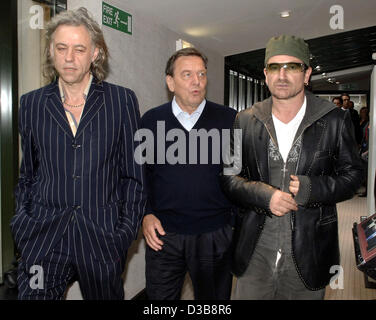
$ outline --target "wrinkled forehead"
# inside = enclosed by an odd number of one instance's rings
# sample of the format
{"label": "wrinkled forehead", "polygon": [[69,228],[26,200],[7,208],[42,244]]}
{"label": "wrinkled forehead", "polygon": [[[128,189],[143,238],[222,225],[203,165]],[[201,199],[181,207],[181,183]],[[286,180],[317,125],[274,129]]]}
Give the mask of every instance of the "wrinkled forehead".
{"label": "wrinkled forehead", "polygon": [[188,55],[190,56],[182,56],[178,57],[174,63],[173,68],[174,72],[176,71],[180,72],[184,70],[192,70],[190,71],[196,70],[200,70],[201,71],[206,70],[206,67],[204,62],[202,58],[198,56],[192,55]]}
{"label": "wrinkled forehead", "polygon": [[91,35],[87,28],[83,25],[75,26],[77,25],[63,25],[65,24],[58,26],[52,35],[52,43],[65,42],[77,44],[78,43],[89,45],[93,43]]}

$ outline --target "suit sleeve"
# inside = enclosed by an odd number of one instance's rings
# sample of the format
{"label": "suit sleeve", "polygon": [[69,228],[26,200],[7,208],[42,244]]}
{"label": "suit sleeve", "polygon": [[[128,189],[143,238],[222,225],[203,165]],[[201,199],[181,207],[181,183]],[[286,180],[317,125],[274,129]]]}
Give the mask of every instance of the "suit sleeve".
{"label": "suit sleeve", "polygon": [[337,142],[337,149],[336,154],[332,161],[334,161],[334,169],[332,175],[322,176],[312,176],[298,175],[300,183],[299,191],[295,199],[299,205],[305,206],[315,204],[333,205],[337,203],[351,198],[361,183],[363,174],[363,168],[357,150],[357,146],[354,133],[351,131],[352,125],[349,112],[344,112],[343,118],[339,126],[339,130]]}
{"label": "suit sleeve", "polygon": [[122,135],[121,160],[124,200],[122,214],[119,218],[119,224],[116,230],[123,236],[123,243],[127,250],[130,245],[137,237],[138,232],[145,210],[146,201],[145,180],[144,167],[140,162],[135,160],[135,151],[139,143],[135,137],[140,126],[140,116],[138,102],[135,93],[128,89],[126,93],[126,105],[125,118],[122,127]]}
{"label": "suit sleeve", "polygon": [[[149,162],[148,159],[145,164],[145,187],[147,191],[147,198],[145,216],[149,214],[153,214],[153,210],[151,205],[152,185],[152,180],[154,164],[156,160],[154,156],[156,153],[155,148],[154,151],[152,160],[154,160]],[[150,121],[147,116],[147,114],[144,114],[141,118],[141,128],[144,130],[150,130],[151,133],[153,133],[153,141],[154,139],[154,134],[150,125]],[[153,146],[154,148],[154,143]]]}
{"label": "suit sleeve", "polygon": [[31,189],[34,181],[35,181],[37,169],[39,164],[38,159],[38,154],[37,149],[34,143],[33,137],[30,126],[31,122],[31,106],[29,102],[31,98],[30,96],[22,96],[20,106],[18,124],[21,141],[22,157],[18,182],[15,190],[16,210],[16,214],[20,212],[23,207],[24,209],[31,200]]}

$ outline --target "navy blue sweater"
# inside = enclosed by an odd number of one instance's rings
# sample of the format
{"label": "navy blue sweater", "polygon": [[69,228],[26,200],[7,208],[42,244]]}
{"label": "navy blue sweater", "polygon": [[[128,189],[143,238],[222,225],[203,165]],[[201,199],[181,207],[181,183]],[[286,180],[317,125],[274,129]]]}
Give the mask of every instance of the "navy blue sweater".
{"label": "navy blue sweater", "polygon": [[[175,232],[181,234],[198,234],[212,231],[232,222],[234,211],[232,205],[221,190],[219,180],[219,174],[222,170],[222,144],[212,144],[215,139],[197,139],[197,149],[190,152],[189,141],[193,132],[202,129],[208,132],[212,129],[220,133],[219,136],[222,142],[222,133],[228,134],[233,127],[236,111],[230,108],[207,101],[204,109],[200,117],[190,132],[185,129],[174,115],[172,109],[171,102],[152,109],[145,113],[141,120],[141,127],[153,131],[154,152],[153,157],[149,157],[146,166],[146,177],[148,193],[148,210],[146,214],[152,213],[159,219],[166,232]],[[179,131],[180,137],[170,141],[166,141],[165,136],[161,136],[161,127],[163,127],[166,135],[171,130]],[[203,164],[201,160],[202,153],[208,153],[208,161]],[[178,139],[186,141],[185,148],[181,148],[185,144],[180,144],[180,149],[176,148]],[[171,165],[171,153],[180,161]],[[208,142],[207,147],[203,145],[204,149],[200,152],[200,145],[204,140]],[[216,154],[212,156],[213,146]],[[165,140],[165,147],[161,141]],[[164,164],[162,158],[166,159]],[[158,131],[160,135],[157,139]],[[157,157],[158,152],[159,162]]]}

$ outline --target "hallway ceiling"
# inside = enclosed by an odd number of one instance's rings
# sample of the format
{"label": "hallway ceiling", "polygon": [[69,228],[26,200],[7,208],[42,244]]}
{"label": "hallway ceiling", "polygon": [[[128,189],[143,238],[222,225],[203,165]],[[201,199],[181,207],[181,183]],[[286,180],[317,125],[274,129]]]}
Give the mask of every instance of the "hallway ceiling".
{"label": "hallway ceiling", "polygon": [[[376,25],[376,0],[368,0],[271,0],[191,0],[187,1],[179,0],[123,0],[125,9],[127,3],[131,4],[134,13],[138,12],[151,16],[161,24],[182,35],[182,39],[211,49],[225,56],[263,48],[270,37],[283,33],[296,35],[308,39],[316,38],[325,35],[330,35]],[[330,18],[334,15],[329,12],[332,5],[341,5],[344,12],[344,30],[332,30],[329,24]],[[291,10],[291,16],[287,18],[280,18],[279,13],[285,10]]]}
{"label": "hallway ceiling", "polygon": [[[314,68],[319,64],[322,70],[314,70],[315,75],[372,64],[371,54],[376,51],[376,0],[281,0],[277,1],[269,0],[192,0],[188,1],[170,0],[124,0],[124,6],[127,2],[132,5],[134,13],[138,12],[152,17],[155,21],[180,34],[182,39],[190,42],[194,45],[202,46],[210,49],[226,57],[226,63],[235,63],[252,74],[262,76],[264,53],[264,47],[270,37],[281,34],[291,34],[302,37],[309,43],[313,57],[311,61]],[[341,84],[329,83],[326,78],[315,77],[315,81],[326,83],[334,90],[347,90],[352,88],[343,85],[369,77],[370,71],[357,72],[357,78],[352,78],[351,73],[341,75]],[[329,24],[336,12],[331,13],[330,9],[334,4],[343,7],[344,19],[344,29],[333,30]],[[288,18],[281,18],[279,13],[286,10],[290,10],[292,15]]]}

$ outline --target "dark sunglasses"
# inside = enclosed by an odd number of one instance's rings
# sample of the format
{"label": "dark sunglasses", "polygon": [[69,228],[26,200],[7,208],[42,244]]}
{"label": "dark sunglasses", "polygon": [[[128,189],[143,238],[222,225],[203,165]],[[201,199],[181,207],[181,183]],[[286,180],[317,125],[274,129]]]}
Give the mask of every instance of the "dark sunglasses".
{"label": "dark sunglasses", "polygon": [[275,73],[279,72],[281,68],[282,68],[287,72],[295,73],[302,72],[306,69],[306,67],[304,63],[290,62],[286,63],[271,63],[266,65],[266,70],[271,73]]}

